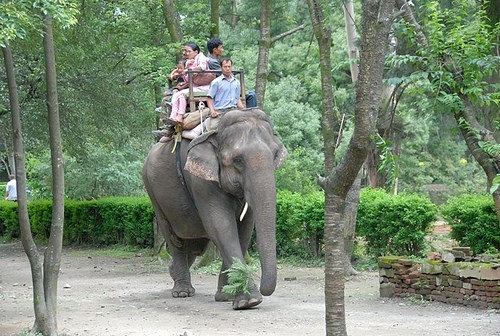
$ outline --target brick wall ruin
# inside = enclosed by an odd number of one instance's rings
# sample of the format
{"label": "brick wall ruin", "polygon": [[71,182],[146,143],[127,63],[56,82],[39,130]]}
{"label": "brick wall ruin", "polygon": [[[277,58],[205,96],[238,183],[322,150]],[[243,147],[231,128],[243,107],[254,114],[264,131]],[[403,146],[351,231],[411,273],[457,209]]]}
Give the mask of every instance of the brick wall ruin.
{"label": "brick wall ruin", "polygon": [[380,257],[378,261],[380,280],[380,297],[408,297],[412,296],[429,300],[433,300],[451,304],[470,306],[483,309],[500,309],[500,263],[461,261],[450,261],[450,255],[442,254],[448,261],[441,258],[429,259],[421,263],[415,263],[405,257],[392,256]]}

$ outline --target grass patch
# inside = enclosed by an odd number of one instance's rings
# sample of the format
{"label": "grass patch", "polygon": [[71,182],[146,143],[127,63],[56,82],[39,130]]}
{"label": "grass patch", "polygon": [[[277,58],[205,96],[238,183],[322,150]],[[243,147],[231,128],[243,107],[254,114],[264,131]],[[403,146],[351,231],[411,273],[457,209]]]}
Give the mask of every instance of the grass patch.
{"label": "grass patch", "polygon": [[128,259],[133,258],[139,256],[152,256],[154,251],[150,248],[138,248],[133,246],[116,245],[103,248],[82,248],[78,247],[78,250],[67,250],[70,256],[81,256],[104,257],[122,259]]}
{"label": "grass patch", "polygon": [[285,264],[298,267],[324,267],[325,263],[323,258],[313,259],[305,259],[294,256],[289,256],[291,257],[285,257],[281,258],[278,260],[278,264]]}

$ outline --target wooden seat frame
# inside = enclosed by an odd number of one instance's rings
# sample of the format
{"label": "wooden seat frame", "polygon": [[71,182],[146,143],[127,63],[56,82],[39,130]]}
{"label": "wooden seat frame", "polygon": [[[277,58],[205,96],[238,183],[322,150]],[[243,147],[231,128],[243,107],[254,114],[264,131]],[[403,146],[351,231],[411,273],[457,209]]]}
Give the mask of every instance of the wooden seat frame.
{"label": "wooden seat frame", "polygon": [[[200,92],[194,92],[193,87],[193,78],[192,74],[205,72],[208,73],[216,73],[218,74],[222,72],[219,70],[196,70],[188,69],[187,72],[189,89],[189,93],[187,99],[191,113],[196,110],[196,105],[200,102],[204,102],[206,107],[208,106],[207,101],[208,101],[207,92],[203,92],[203,95],[195,95]],[[240,92],[241,101],[246,108],[245,94],[244,75],[244,71],[242,68],[237,70],[233,70],[232,72],[235,76],[239,75],[241,94]]]}

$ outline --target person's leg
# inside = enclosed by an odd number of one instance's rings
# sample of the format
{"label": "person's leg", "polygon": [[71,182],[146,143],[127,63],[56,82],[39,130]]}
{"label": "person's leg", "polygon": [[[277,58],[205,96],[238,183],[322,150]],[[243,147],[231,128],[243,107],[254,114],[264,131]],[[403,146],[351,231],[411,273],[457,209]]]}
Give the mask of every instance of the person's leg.
{"label": "person's leg", "polygon": [[246,97],[246,106],[247,108],[256,107],[258,106],[257,97],[254,91],[249,91]]}
{"label": "person's leg", "polygon": [[[179,91],[177,96],[176,103],[176,112],[175,116],[173,113],[170,118],[178,122],[182,122],[182,118],[186,110],[187,104],[186,94],[188,93],[188,89],[184,89],[184,90]],[[174,111],[174,104],[172,104],[172,111]]]}
{"label": "person's leg", "polygon": [[180,91],[178,91],[174,93],[171,100],[171,110],[170,119],[171,119],[175,120],[177,117],[179,109],[179,97],[182,95]]}

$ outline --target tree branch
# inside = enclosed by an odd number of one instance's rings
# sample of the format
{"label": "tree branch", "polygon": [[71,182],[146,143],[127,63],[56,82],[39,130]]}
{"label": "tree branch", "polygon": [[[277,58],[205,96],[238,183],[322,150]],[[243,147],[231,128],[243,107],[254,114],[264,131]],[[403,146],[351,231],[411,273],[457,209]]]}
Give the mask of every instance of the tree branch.
{"label": "tree branch", "polygon": [[271,38],[271,44],[287,36],[291,35],[296,32],[305,28],[305,25],[303,24],[301,25],[296,27],[288,31],[281,34],[275,36]]}

